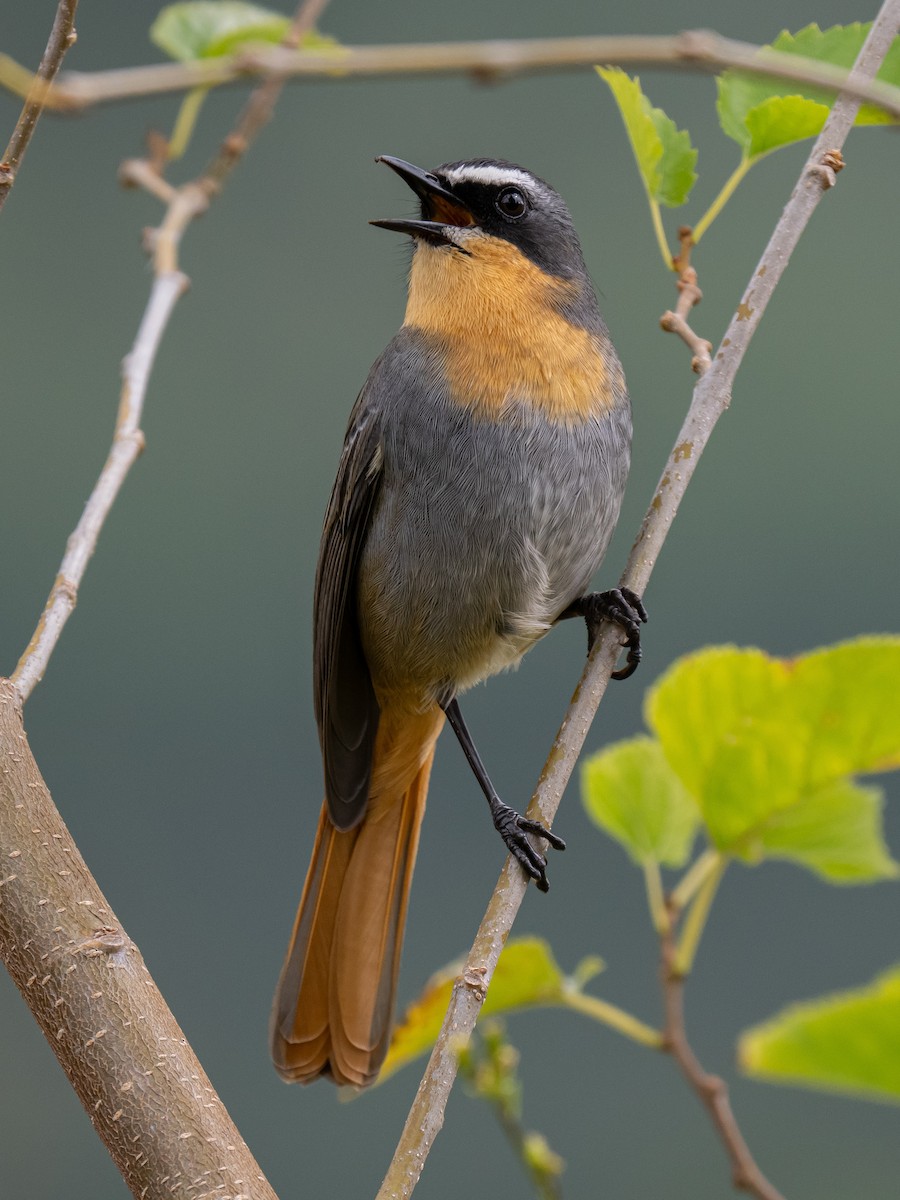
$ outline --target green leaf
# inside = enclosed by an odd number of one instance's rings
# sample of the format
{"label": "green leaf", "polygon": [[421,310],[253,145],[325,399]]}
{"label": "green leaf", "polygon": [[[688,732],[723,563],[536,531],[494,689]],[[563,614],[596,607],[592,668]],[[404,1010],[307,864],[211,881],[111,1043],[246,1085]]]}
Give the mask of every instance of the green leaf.
{"label": "green leaf", "polygon": [[812,782],[825,782],[844,774],[882,771],[900,767],[900,690],[896,684],[900,676],[900,637],[875,636],[860,638],[817,650],[791,661],[792,685],[785,698],[789,706],[784,718],[804,722],[808,730],[809,776]]}
{"label": "green leaf", "polygon": [[889,877],[896,871],[880,839],[880,808],[870,792],[850,786],[848,775],[888,769],[900,762],[900,637],[870,637],[817,651],[793,660],[776,660],[759,651],[725,647],[706,650],[677,662],[647,694],[646,717],[674,771],[697,802],[714,844],[723,852],[755,859],[768,852],[785,854],[833,878],[846,881]]}
{"label": "green leaf", "polygon": [[[778,148],[819,134],[836,95],[834,91],[787,80],[748,75],[735,70],[727,70],[717,77],[719,119],[724,132],[740,145],[745,157],[755,159]],[[871,25],[857,22],[823,31],[813,23],[794,35],[784,31],[773,42],[772,49],[849,70],[855,61]],[[878,80],[898,86],[900,82],[900,39],[896,39],[877,74]],[[856,120],[858,125],[895,123],[895,118],[872,106],[862,106]]]}
{"label": "green leaf", "polygon": [[779,760],[780,738],[770,747],[761,727],[787,677],[786,667],[759,651],[718,646],[678,660],[647,694],[645,709],[646,720],[659,739],[666,758],[698,804],[715,844],[725,851],[773,809],[789,805],[792,795]]}
{"label": "green leaf", "polygon": [[797,141],[818,136],[828,115],[828,106],[800,96],[772,96],[749,111],[744,119],[749,139],[745,150],[751,159],[758,158],[773,150]]}
{"label": "green leaf", "polygon": [[674,208],[684,204],[697,178],[694,168],[697,160],[697,151],[691,146],[689,132],[678,130],[675,124],[661,109],[653,107],[642,91],[639,78],[631,79],[622,69],[597,67],[598,73],[609,86],[618,105],[644,183],[650,199]]}
{"label": "green leaf", "polygon": [[188,61],[231,53],[240,46],[249,42],[280,43],[290,27],[290,19],[284,15],[241,0],[190,0],[190,2],[174,4],[161,10],[149,31],[151,40],[174,60]]}
{"label": "green leaf", "polygon": [[891,858],[882,833],[883,792],[876,788],[863,788],[849,780],[839,780],[809,794],[791,808],[775,815],[762,831],[759,842],[760,851],[767,856],[785,858],[806,866],[833,883],[857,883],[897,878],[900,868]]}
{"label": "green leaf", "polygon": [[[572,980],[563,975],[547,943],[539,938],[523,937],[509,941],[500,955],[480,1017],[529,1007],[564,1005],[568,991],[579,990],[586,979],[602,969],[602,962],[594,957],[579,965]],[[463,966],[462,961],[457,961],[440,970],[430,979],[420,997],[410,1005],[394,1032],[390,1048],[378,1078],[382,1082],[400,1068],[431,1049],[438,1035],[451,995],[453,985]]]}
{"label": "green leaf", "polygon": [[805,1087],[856,1094],[881,1101],[900,1102],[900,966],[882,975],[867,987],[792,1006],[764,1024],[746,1031],[739,1040],[738,1053],[741,1067],[752,1076],[774,1082],[799,1084]]}
{"label": "green leaf", "polygon": [[674,867],[682,866],[688,858],[700,822],[697,806],[667,761],[658,742],[646,737],[638,737],[608,747],[587,760],[582,769],[582,796],[585,807],[592,820],[623,845],[636,862],[656,861]]}

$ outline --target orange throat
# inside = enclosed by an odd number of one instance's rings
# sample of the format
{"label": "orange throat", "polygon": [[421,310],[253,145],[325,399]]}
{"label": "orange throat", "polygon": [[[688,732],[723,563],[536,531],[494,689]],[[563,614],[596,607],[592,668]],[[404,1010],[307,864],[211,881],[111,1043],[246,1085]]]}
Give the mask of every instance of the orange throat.
{"label": "orange throat", "polygon": [[510,402],[523,401],[541,408],[551,420],[567,423],[603,415],[625,390],[621,368],[607,340],[568,321],[559,309],[576,296],[578,285],[546,274],[508,242],[498,238],[476,236],[465,239],[469,255],[419,242],[413,257],[405,325],[419,329],[440,343],[447,378],[455,401],[491,417]]}

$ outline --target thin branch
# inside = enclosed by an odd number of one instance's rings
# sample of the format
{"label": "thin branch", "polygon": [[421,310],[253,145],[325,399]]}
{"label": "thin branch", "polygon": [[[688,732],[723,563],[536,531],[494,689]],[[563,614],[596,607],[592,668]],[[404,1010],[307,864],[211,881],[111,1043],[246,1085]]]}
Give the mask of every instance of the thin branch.
{"label": "thin branch", "polygon": [[[202,178],[212,187],[220,188],[249,145],[269,119],[286,80],[284,72],[272,73],[255,89],[231,133],[223,142],[217,155],[207,168]],[[292,54],[314,26],[330,0],[306,0],[300,6],[280,47],[274,49],[281,54]]]}
{"label": "thin branch", "polygon": [[[133,1194],[140,1200],[163,1200],[183,1186],[198,1200],[275,1200],[275,1196],[212,1087],[141,960],[86,867],[55,808],[26,742],[20,708],[41,677],[77,598],[78,588],[107,516],[128,471],[144,447],[140,421],[149,378],[163,333],[188,280],[178,267],[179,242],[193,218],[205,211],[217,186],[204,179],[175,190],[148,163],[123,164],[122,182],[144,187],[168,205],[162,223],[145,238],[154,264],[154,282],[134,345],[123,365],[123,383],[112,448],[80,521],[69,539],[59,574],[34,635],[11,680],[0,680],[0,860],[8,866],[0,884],[0,954]],[[324,0],[309,0],[300,6],[293,30],[320,11]]]}
{"label": "thin branch", "polygon": [[[41,680],[64,627],[76,605],[81,581],[113,504],[130,469],[144,448],[144,437],[140,425],[148,381],[162,336],[177,302],[189,285],[188,277],[178,269],[178,251],[182,236],[194,218],[204,213],[245,150],[268,119],[284,82],[273,77],[262,82],[253,92],[232,133],[224,141],[222,150],[201,178],[177,188],[168,183],[149,161],[129,160],[121,165],[119,177],[123,185],[141,187],[168,205],[161,225],[145,234],[146,248],[153,258],[155,279],[132,351],[123,362],[121,395],[111,450],[77,526],[68,541],[60,569],[36,629],[11,678],[22,704]],[[306,0],[299,7],[285,40],[287,46],[296,45],[310,28],[329,0]]]}
{"label": "thin branch", "polygon": [[769,1182],[756,1163],[741,1133],[730,1105],[727,1086],[721,1078],[708,1074],[701,1065],[687,1039],[683,1010],[684,975],[678,965],[673,929],[669,929],[660,939],[662,963],[661,972],[665,1017],[663,1049],[671,1053],[685,1078],[706,1108],[731,1162],[733,1184],[736,1189],[745,1191],[761,1200],[784,1200],[780,1192]]}
{"label": "thin branch", "polygon": [[[858,111],[859,101],[843,94],[836,101],[769,242],[711,366],[695,386],[690,408],[631,552],[622,582],[642,595],[695,467],[716,423],[729,404],[734,378],[758,323],[798,241],[829,182],[822,168],[835,148],[842,147]],[[448,1010],[393,1158],[378,1194],[378,1200],[395,1200],[411,1196],[439,1130],[456,1072],[456,1047],[470,1036],[499,956],[525,894],[526,882],[522,870],[507,860],[459,979],[454,986]],[[529,815],[548,824],[552,822],[621,648],[617,630],[608,626],[595,645],[551,750],[529,808]],[[900,26],[900,0],[885,0],[853,70],[855,95],[861,80],[873,78]]]}
{"label": "thin branch", "polygon": [[60,0],[47,45],[36,75],[32,82],[16,127],[0,163],[0,211],[4,206],[43,108],[48,86],[55,78],[67,51],[77,39],[74,23],[78,0]]}
{"label": "thin branch", "polygon": [[146,1200],[169,1200],[176,1195],[202,1200],[277,1200],[152,979],[136,946],[128,937],[90,873],[59,814],[33,758],[22,726],[20,702],[12,685],[0,679],[0,929],[0,955],[134,1196]]}
{"label": "thin branch", "polygon": [[176,271],[157,276],[131,352],[123,363],[121,396],[111,450],[78,524],[68,540],[61,566],[37,627],[11,678],[20,702],[24,703],[42,677],[63,629],[77,602],[78,590],[89,560],[95,550],[100,532],[127,474],[143,449],[144,437],[139,425],[149,377],[162,336],[175,305],[188,285],[187,276]]}
{"label": "thin branch", "polygon": [[692,352],[691,368],[696,374],[703,374],[711,364],[712,343],[697,334],[690,325],[687,318],[692,307],[700,303],[702,296],[702,292],[698,285],[696,269],[688,264],[681,272],[677,284],[679,298],[675,310],[665,312],[660,319],[660,325],[663,330],[677,334]]}
{"label": "thin branch", "polygon": [[521,1120],[522,1088],[517,1072],[520,1055],[518,1051],[506,1038],[505,1029],[501,1022],[493,1022],[482,1031],[482,1037],[474,1040],[460,1060],[460,1070],[470,1087],[473,1096],[486,1102],[494,1113],[505,1137],[534,1187],[540,1200],[561,1200],[560,1178],[565,1162],[550,1148],[544,1136],[526,1130]]}
{"label": "thin branch", "polygon": [[[841,92],[900,117],[900,89],[866,79],[848,80],[847,72],[833,66],[727,38],[702,29],[671,36],[622,36],[342,47],[305,52],[260,48],[215,60],[159,64],[89,73],[66,72],[48,92],[46,106],[63,112],[138,97],[237,83],[252,75],[277,76],[299,80],[343,81],[347,79],[426,74],[467,74],[482,82],[499,82],[524,73],[588,68],[599,63],[711,72],[732,68]],[[0,82],[15,91],[19,72],[0,62]]]}

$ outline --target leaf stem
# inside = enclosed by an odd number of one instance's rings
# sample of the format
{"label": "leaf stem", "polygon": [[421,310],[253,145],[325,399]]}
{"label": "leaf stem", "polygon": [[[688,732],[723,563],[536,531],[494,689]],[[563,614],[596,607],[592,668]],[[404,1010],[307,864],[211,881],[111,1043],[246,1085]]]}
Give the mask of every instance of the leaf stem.
{"label": "leaf stem", "polygon": [[668,244],[662,221],[659,203],[651,197],[648,190],[647,195],[654,232],[667,270],[675,270],[673,262],[674,257]]}
{"label": "leaf stem", "polygon": [[756,159],[752,159],[744,155],[736,168],[726,182],[703,216],[693,229],[693,239],[695,246],[719,214]]}
{"label": "leaf stem", "polygon": [[624,1036],[650,1048],[659,1049],[663,1047],[663,1037],[660,1031],[648,1025],[619,1007],[595,997],[574,991],[566,994],[564,1002],[566,1006],[608,1026]]}
{"label": "leaf stem", "polygon": [[173,130],[167,146],[167,157],[170,162],[179,158],[184,154],[194,130],[200,110],[210,89],[206,87],[198,87],[191,90],[185,95],[178,112]]}
{"label": "leaf stem", "polygon": [[728,863],[728,858],[718,854],[715,861],[697,890],[696,895],[687,913],[674,961],[674,969],[683,976],[690,973],[715,894]]}
{"label": "leaf stem", "polygon": [[663,891],[659,862],[653,859],[649,859],[642,862],[648,906],[655,931],[661,935],[670,928],[670,919]]}
{"label": "leaf stem", "polygon": [[679,912],[686,908],[700,887],[721,858],[721,854],[714,847],[709,847],[700,855],[686,872],[672,892],[670,898],[670,902],[673,908]]}

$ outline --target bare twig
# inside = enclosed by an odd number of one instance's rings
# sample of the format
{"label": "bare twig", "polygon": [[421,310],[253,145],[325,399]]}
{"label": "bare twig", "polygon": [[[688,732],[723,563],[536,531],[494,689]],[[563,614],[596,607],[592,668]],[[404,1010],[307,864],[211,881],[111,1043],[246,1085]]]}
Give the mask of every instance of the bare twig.
{"label": "bare twig", "polygon": [[663,330],[675,333],[681,338],[692,352],[691,367],[696,374],[703,374],[711,364],[712,344],[695,333],[687,319],[692,307],[700,303],[702,296],[702,292],[698,285],[696,269],[688,264],[681,270],[677,284],[679,298],[675,310],[665,312],[660,319],[660,325]]}
{"label": "bare twig", "polygon": [[0,163],[0,211],[4,205],[10,191],[43,108],[48,86],[56,76],[66,52],[76,41],[74,21],[78,0],[60,0],[47,45],[36,75],[31,85],[22,111],[12,136]]}
{"label": "bare twig", "polygon": [[[154,266],[154,282],[134,345],[123,365],[123,381],[112,449],[80,520],[68,542],[61,568],[37,628],[10,681],[0,680],[0,861],[10,865],[0,883],[0,954],[129,1186],[139,1200],[168,1200],[175,1190],[188,1192],[198,1200],[276,1200],[274,1195],[157,990],[137,951],[115,918],[71,840],[31,756],[21,722],[21,706],[39,681],[77,599],[78,588],[108,513],[129,470],[144,446],[140,422],[149,377],[166,324],[189,282],[178,266],[178,244],[193,218],[205,211],[221,181],[201,180],[176,189],[163,180],[152,164],[136,161],[122,165],[122,182],[146,188],[168,206],[160,226],[145,235]],[[324,0],[309,0],[299,8],[294,31],[321,9]]]}
{"label": "bare twig", "polygon": [[520,1161],[526,1174],[533,1184],[540,1200],[561,1200],[560,1178],[565,1165],[562,1159],[552,1150],[543,1136],[526,1130],[521,1119],[522,1089],[517,1072],[520,1052],[507,1040],[503,1023],[496,1020],[483,1028],[481,1038],[476,1037],[460,1057],[460,1069],[474,1096],[485,1101],[491,1108],[513,1152]]}
{"label": "bare twig", "polygon": [[189,1196],[196,1200],[275,1200],[275,1196],[149,974],[137,947],[127,936],[87,868],[57,810],[33,758],[23,729],[18,698],[10,683],[0,680],[0,931],[0,954],[134,1196],[143,1200],[172,1200],[172,1196]]}
{"label": "bare twig", "polygon": [[[213,187],[220,188],[251,142],[271,117],[276,102],[283,88],[286,78],[283,72],[268,75],[260,86],[255,89],[232,131],[222,144],[217,155],[207,168],[203,177]],[[306,0],[299,8],[285,37],[277,50],[283,53],[296,51],[306,34],[310,32],[330,0]]]}
{"label": "bare twig", "polygon": [[131,352],[123,363],[123,383],[112,448],[77,526],[69,538],[60,569],[36,629],[11,678],[21,703],[26,700],[42,677],[63,628],[76,605],[79,586],[108,514],[128,472],[143,448],[144,438],[139,426],[148,379],[161,338],[175,305],[187,286],[187,277],[176,271],[157,276]]}
{"label": "bare twig", "polygon": [[759,1200],[784,1200],[784,1196],[764,1176],[751,1153],[732,1111],[725,1080],[706,1072],[691,1047],[684,1027],[684,976],[677,966],[674,930],[670,927],[660,938],[662,953],[661,978],[666,1017],[663,1049],[669,1052],[707,1110],[731,1162],[732,1184],[741,1192],[748,1192]]}
{"label": "bare twig", "polygon": [[[834,105],[710,367],[695,386],[691,405],[632,550],[621,581],[642,595],[696,465],[716,423],[729,404],[733,380],[756,327],[802,233],[824,191],[822,167],[846,139],[859,106],[859,100],[841,94]],[[507,861],[452,995],[450,1005],[377,1200],[396,1200],[412,1195],[433,1142],[439,1131],[457,1068],[456,1048],[470,1036],[499,956],[525,894],[526,882],[522,870]],[[590,656],[543,770],[528,812],[531,816],[551,824],[620,650],[618,631],[607,626]],[[900,26],[900,0],[885,0],[852,72],[855,96],[860,80],[873,78]]]}
{"label": "bare twig", "polygon": [[678,965],[673,922],[661,935],[661,980],[663,992],[665,1017],[663,1050],[670,1052],[685,1078],[706,1108],[731,1162],[733,1184],[736,1189],[748,1192],[759,1200],[784,1200],[783,1196],[768,1180],[757,1165],[739,1128],[730,1104],[727,1085],[724,1080],[705,1071],[688,1042],[683,1011],[684,975]]}
{"label": "bare twig", "polygon": [[[417,74],[468,74],[480,81],[497,82],[527,72],[581,69],[600,63],[712,72],[730,67],[845,93],[900,117],[900,89],[867,80],[848,81],[847,73],[836,67],[726,38],[702,29],[671,36],[622,36],[344,47],[313,52],[288,51],[281,48],[262,48],[215,60],[180,63],[167,63],[90,73],[66,72],[48,92],[46,106],[64,112],[136,97],[236,83],[252,75],[277,76],[299,80],[336,80]],[[18,71],[0,61],[0,80],[16,91]]]}
{"label": "bare twig", "polygon": [[[124,360],[122,388],[112,448],[78,524],[69,539],[63,561],[37,627],[11,678],[21,703],[26,701],[43,675],[64,626],[77,603],[78,590],[104,524],[128,472],[143,449],[144,439],[140,424],[148,380],[163,333],[178,300],[190,283],[178,267],[178,250],[182,236],[193,219],[207,210],[212,197],[219,191],[231,169],[270,116],[284,81],[269,77],[255,89],[231,134],[225,140],[222,151],[200,178],[177,189],[163,179],[155,165],[145,160],[127,160],[120,168],[119,177],[122,184],[144,188],[168,205],[160,226],[145,233],[145,242],[154,264],[155,281],[132,351]],[[300,6],[285,40],[287,45],[296,45],[310,28],[329,0],[306,0]]]}

